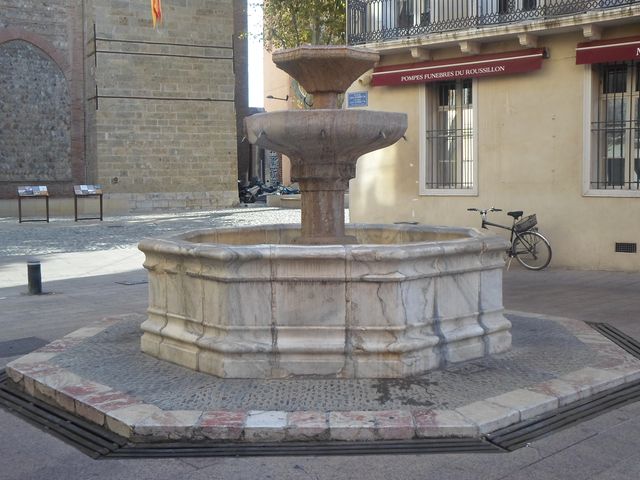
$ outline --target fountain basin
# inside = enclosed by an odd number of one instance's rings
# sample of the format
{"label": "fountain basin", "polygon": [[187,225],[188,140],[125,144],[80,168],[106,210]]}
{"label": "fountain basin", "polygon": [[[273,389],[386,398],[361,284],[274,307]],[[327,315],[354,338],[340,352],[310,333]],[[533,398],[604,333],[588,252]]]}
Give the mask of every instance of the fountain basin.
{"label": "fountain basin", "polygon": [[304,158],[308,165],[322,165],[322,170],[315,174],[322,176],[331,175],[330,165],[337,163],[351,163],[354,170],[357,159],[364,154],[393,144],[401,138],[407,127],[407,115],[403,113],[363,110],[325,110],[292,110],[255,114],[244,118],[245,128],[249,142],[284,154],[290,157],[294,166]]}
{"label": "fountain basin", "polygon": [[142,324],[142,350],[150,355],[200,371],[227,378],[283,378],[308,375],[341,378],[384,378],[416,375],[452,362],[462,361],[508,350],[511,344],[510,323],[502,314],[502,269],[506,242],[500,238],[464,228],[402,225],[347,225],[346,233],[356,238],[359,244],[321,246],[293,244],[300,233],[300,226],[267,226],[194,231],[167,239],[143,240],[139,246],[146,256],[144,266],[149,272],[149,318]]}

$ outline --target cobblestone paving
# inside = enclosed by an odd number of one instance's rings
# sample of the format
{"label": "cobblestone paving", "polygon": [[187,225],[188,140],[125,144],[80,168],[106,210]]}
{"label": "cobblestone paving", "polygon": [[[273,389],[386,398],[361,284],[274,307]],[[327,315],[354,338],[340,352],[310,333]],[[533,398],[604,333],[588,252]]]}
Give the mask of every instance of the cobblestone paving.
{"label": "cobblestone paving", "polygon": [[594,352],[555,322],[538,318],[510,315],[513,326],[513,349],[508,353],[455,365],[411,379],[344,380],[332,379],[261,380],[221,379],[189,370],[142,354],[139,350],[140,331],[138,322],[121,322],[52,360],[57,365],[140,398],[165,410],[280,410],[285,411],[308,410],[336,411],[349,410],[382,410],[400,408],[426,408],[451,409],[485,398],[561,376],[590,364],[595,357]]}
{"label": "cobblestone paving", "polygon": [[112,217],[106,218],[104,222],[94,221],[85,221],[75,222],[71,219],[52,219],[50,223],[18,223],[15,218],[0,218],[0,257],[20,255],[40,255],[44,254],[89,251],[97,251],[135,246],[144,237],[162,237],[202,228],[295,223],[300,223],[300,209],[283,209],[260,206],[250,206],[224,210]]}

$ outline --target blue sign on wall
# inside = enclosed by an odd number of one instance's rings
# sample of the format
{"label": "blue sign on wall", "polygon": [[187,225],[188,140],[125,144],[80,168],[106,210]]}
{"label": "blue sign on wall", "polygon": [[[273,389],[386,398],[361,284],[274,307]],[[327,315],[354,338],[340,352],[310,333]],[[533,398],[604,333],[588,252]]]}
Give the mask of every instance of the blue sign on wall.
{"label": "blue sign on wall", "polygon": [[364,91],[359,92],[350,92],[347,94],[348,98],[347,105],[349,108],[356,107],[364,107],[368,106],[368,92]]}

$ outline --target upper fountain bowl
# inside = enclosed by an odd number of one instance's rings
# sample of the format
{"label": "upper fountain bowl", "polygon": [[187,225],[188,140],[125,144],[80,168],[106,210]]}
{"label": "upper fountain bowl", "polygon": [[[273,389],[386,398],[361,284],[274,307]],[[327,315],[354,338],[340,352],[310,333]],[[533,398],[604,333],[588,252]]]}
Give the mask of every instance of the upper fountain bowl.
{"label": "upper fountain bowl", "polygon": [[280,111],[253,115],[244,119],[245,129],[249,142],[288,155],[294,164],[306,162],[312,164],[354,163],[363,154],[394,144],[402,137],[407,127],[407,115],[403,113],[357,110],[328,110],[306,110]]}
{"label": "upper fountain bowl", "polygon": [[375,65],[379,60],[379,55],[373,51],[367,49],[344,46],[324,46],[311,45],[277,51],[273,53],[272,58],[277,67],[284,71],[297,80],[307,93],[314,95],[314,108],[336,108],[335,99],[336,95],[345,92],[355,80]]}

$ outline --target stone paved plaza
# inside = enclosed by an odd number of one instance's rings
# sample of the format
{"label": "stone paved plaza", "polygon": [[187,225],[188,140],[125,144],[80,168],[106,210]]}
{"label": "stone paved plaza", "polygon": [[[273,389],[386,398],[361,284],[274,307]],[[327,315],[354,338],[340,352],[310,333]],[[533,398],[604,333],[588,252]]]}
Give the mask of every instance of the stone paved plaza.
{"label": "stone paved plaza", "polygon": [[140,352],[140,319],[125,320],[51,359],[52,363],[73,373],[128,393],[165,410],[231,410],[332,411],[383,410],[403,408],[412,409],[453,409],[475,401],[560,377],[596,362],[596,352],[580,341],[559,323],[548,319],[517,315],[507,315],[513,324],[513,346],[510,352],[450,366],[415,377],[403,379],[272,379],[266,380],[220,379],[153,358]]}
{"label": "stone paved plaza", "polygon": [[258,205],[212,211],[200,211],[160,214],[108,217],[105,222],[93,221],[85,221],[75,222],[66,218],[52,218],[49,223],[18,224],[14,218],[0,218],[0,257],[32,255],[33,256],[71,252],[100,251],[133,247],[144,237],[158,238],[179,232],[215,227],[244,226],[267,224],[300,223],[300,209],[277,209]]}

